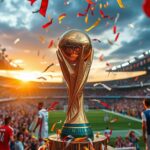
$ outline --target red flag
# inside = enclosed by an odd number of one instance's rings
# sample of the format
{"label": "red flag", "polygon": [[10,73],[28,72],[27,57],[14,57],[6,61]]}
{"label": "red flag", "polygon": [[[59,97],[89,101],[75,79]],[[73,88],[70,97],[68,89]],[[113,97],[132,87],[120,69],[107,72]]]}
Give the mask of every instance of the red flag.
{"label": "red flag", "polygon": [[51,24],[52,26],[53,20],[52,18],[51,20],[42,26],[43,29],[44,27],[44,29],[50,26]]}
{"label": "red flag", "polygon": [[150,17],[150,0],[144,0],[143,7],[142,5],[144,13],[149,17]]}
{"label": "red flag", "polygon": [[39,12],[41,15],[45,17],[48,6],[48,4],[49,0],[42,0]]}

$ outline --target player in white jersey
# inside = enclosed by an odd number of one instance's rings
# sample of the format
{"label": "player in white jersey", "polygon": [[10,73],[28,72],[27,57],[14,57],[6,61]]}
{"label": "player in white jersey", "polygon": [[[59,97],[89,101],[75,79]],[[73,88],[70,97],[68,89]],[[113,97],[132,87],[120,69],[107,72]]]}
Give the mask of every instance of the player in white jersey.
{"label": "player in white jersey", "polygon": [[46,138],[48,138],[48,112],[44,107],[43,109],[44,104],[45,103],[41,102],[39,103],[38,104],[38,111],[39,109],[38,114],[38,120],[34,129],[33,132],[35,132],[36,128],[39,126],[38,138],[42,145],[43,141],[43,139]]}

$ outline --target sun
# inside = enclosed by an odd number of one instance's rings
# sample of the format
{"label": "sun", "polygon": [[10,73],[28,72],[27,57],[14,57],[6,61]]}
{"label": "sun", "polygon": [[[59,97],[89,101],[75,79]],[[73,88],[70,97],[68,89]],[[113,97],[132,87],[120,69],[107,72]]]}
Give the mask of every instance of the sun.
{"label": "sun", "polygon": [[37,79],[39,75],[39,73],[37,72],[20,72],[19,75],[18,73],[16,78],[23,81],[24,82],[34,81],[37,80]]}

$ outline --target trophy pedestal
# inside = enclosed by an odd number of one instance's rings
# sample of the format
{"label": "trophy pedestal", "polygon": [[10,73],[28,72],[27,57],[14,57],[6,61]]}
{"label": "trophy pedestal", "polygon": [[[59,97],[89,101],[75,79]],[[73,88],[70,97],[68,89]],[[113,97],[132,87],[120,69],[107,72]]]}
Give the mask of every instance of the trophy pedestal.
{"label": "trophy pedestal", "polygon": [[[52,135],[49,138],[49,150],[83,150],[85,146],[86,147],[90,149],[89,150],[91,150],[90,148],[90,144],[91,145],[89,141],[79,142],[71,142],[68,147],[66,147],[67,141],[63,141],[59,138],[58,138],[56,134]],[[96,135],[94,135],[93,146],[95,150],[109,150],[109,148],[107,146],[107,141],[106,137],[101,135],[97,138]]]}
{"label": "trophy pedestal", "polygon": [[84,124],[64,124],[63,129],[62,127],[61,139],[62,139],[69,135],[73,136],[75,138],[83,137],[87,137],[93,140],[94,139],[93,134],[93,130],[92,132],[91,125],[88,123]]}

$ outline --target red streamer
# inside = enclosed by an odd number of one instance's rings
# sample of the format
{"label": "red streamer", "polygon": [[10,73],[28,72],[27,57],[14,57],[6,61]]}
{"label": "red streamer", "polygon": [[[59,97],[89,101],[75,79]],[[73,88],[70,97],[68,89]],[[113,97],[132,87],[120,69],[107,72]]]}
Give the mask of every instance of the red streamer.
{"label": "red streamer", "polygon": [[48,7],[48,4],[49,0],[42,0],[41,5],[39,12],[41,15],[45,17],[46,16],[46,12]]}
{"label": "red streamer", "polygon": [[54,40],[51,40],[49,44],[48,48],[51,48],[53,46],[54,42]]}
{"label": "red streamer", "polygon": [[117,26],[115,24],[113,27],[113,33],[116,34],[117,28]]}
{"label": "red streamer", "polygon": [[115,38],[115,42],[118,40],[120,33],[118,33]]}
{"label": "red streamer", "polygon": [[87,0],[85,1],[89,4],[94,4],[96,3],[92,2],[92,0]]}
{"label": "red streamer", "polygon": [[109,109],[112,107],[106,103],[102,101],[99,101],[100,104],[106,108]]}
{"label": "red streamer", "polygon": [[44,29],[50,26],[51,24],[52,26],[53,20],[52,18],[48,23],[45,24],[41,27]]}
{"label": "red streamer", "polygon": [[103,11],[101,10],[99,11],[102,18],[104,18],[104,16],[105,16]]}
{"label": "red streamer", "polygon": [[86,12],[85,14],[81,13],[79,13],[78,12],[77,17],[86,16]]}
{"label": "red streamer", "polygon": [[28,0],[31,4],[31,6],[37,1],[35,0]]}
{"label": "red streamer", "polygon": [[[85,16],[86,16],[88,12],[91,7],[91,4],[88,4],[87,8],[85,9],[85,13],[78,13],[77,15],[78,17]],[[91,13],[92,13],[92,12],[91,11]]]}
{"label": "red streamer", "polygon": [[58,102],[53,102],[49,108],[46,110],[50,111],[55,109],[55,107],[60,103]]}

